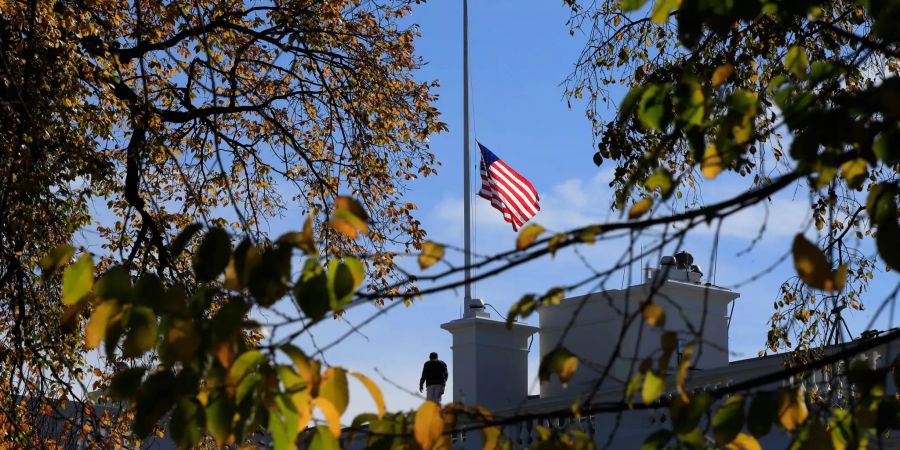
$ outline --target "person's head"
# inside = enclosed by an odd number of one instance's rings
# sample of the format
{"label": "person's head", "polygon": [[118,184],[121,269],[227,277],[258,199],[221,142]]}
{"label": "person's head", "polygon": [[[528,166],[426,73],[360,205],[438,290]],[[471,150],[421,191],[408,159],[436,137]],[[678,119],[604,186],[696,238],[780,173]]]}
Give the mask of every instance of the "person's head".
{"label": "person's head", "polygon": [[429,359],[432,360],[437,360],[438,358],[438,354],[435,352],[431,352],[429,355]]}

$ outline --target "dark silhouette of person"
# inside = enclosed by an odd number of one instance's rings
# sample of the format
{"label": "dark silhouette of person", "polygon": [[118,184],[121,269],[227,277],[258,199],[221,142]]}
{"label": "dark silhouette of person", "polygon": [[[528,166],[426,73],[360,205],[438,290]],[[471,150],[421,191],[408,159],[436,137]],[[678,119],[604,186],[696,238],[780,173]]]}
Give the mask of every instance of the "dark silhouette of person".
{"label": "dark silhouette of person", "polygon": [[426,396],[427,400],[440,404],[445,385],[449,376],[446,363],[438,359],[438,354],[432,351],[429,356],[429,360],[425,362],[420,380],[419,391],[423,392],[423,386],[427,389]]}

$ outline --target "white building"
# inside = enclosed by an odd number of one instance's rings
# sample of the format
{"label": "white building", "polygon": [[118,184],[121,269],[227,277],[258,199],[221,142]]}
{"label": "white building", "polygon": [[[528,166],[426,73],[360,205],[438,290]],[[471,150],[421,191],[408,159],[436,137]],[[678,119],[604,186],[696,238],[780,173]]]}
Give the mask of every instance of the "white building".
{"label": "white building", "polygon": [[[568,410],[576,402],[591,397],[593,406],[624,401],[625,384],[644,358],[659,355],[661,328],[648,326],[637,311],[640,304],[650,297],[666,311],[665,329],[679,334],[679,353],[689,341],[700,335],[687,384],[688,390],[712,390],[783,370],[783,358],[779,355],[729,362],[729,306],[739,298],[739,293],[703,282],[702,275],[688,254],[681,253],[673,257],[664,257],[657,269],[648,270],[640,284],[621,290],[610,290],[564,300],[558,304],[539,308],[539,328],[517,323],[508,329],[505,322],[485,312],[480,301],[474,301],[463,318],[445,323],[441,327],[453,335],[452,359],[453,401],[486,406],[498,417]],[[587,415],[577,422],[567,419],[536,419],[505,427],[504,432],[517,448],[526,448],[538,437],[533,425],[539,424],[552,428],[573,426],[592,434],[601,448],[639,448],[646,437],[657,429],[671,428],[668,406],[657,409]],[[529,338],[537,332],[541,357],[561,345],[580,357],[579,367],[572,379],[563,386],[555,376],[540,385],[540,395],[530,397],[527,361]],[[819,370],[800,379],[796,378],[762,387],[770,390],[791,383],[824,392],[843,387],[844,377],[829,378]],[[874,368],[894,361],[897,351],[889,342],[859,355]],[[761,441],[763,448],[786,448],[790,441],[787,433],[774,427]],[[480,448],[480,435],[470,432],[453,441],[458,448]],[[671,369],[663,399],[670,399],[676,388]],[[888,448],[900,448],[895,438],[883,443]],[[606,376],[602,384],[594,386],[604,372]],[[836,345],[829,352],[840,351]]]}

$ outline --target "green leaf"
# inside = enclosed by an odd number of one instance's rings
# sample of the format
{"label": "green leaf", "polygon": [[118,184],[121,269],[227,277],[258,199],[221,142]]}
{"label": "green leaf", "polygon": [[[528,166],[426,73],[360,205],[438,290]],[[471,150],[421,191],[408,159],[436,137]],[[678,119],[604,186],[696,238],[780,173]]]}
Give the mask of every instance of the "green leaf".
{"label": "green leaf", "polygon": [[263,379],[261,373],[251,373],[243,378],[238,385],[235,391],[235,399],[238,404],[240,404],[248,394],[257,393],[261,393],[260,386]]}
{"label": "green leaf", "polygon": [[144,306],[133,306],[128,315],[128,321],[127,325],[128,329],[124,343],[123,357],[138,357],[155,345],[157,338],[157,324],[156,317],[151,308]]}
{"label": "green leaf", "polygon": [[703,90],[703,86],[692,76],[684,76],[676,86],[673,99],[679,118],[689,125],[698,126],[702,125],[705,118],[706,106],[706,96]]}
{"label": "green leaf", "polygon": [[255,371],[263,360],[263,354],[258,350],[248,350],[235,359],[229,371],[230,382],[234,385],[238,385],[246,376]]}
{"label": "green leaf", "polygon": [[868,174],[866,160],[861,158],[857,158],[846,162],[841,165],[841,174],[847,183],[848,187],[855,189],[861,186]]}
{"label": "green leaf", "polygon": [[115,400],[120,401],[129,399],[135,396],[141,384],[142,379],[146,371],[146,367],[140,365],[139,367],[127,368],[116,373],[110,383],[108,390],[109,395]]}
{"label": "green leaf", "polygon": [[418,262],[422,270],[427,269],[441,260],[445,254],[445,249],[443,245],[431,241],[427,241],[422,244],[421,253],[418,257]]}
{"label": "green leaf", "polygon": [[652,12],[651,20],[656,23],[663,24],[667,22],[669,14],[672,10],[678,7],[680,0],[656,0]]}
{"label": "green leaf", "polygon": [[309,450],[340,450],[340,445],[338,441],[328,428],[323,426],[316,427],[309,445]]}
{"label": "green leaf", "polygon": [[620,105],[619,114],[619,120],[625,120],[635,113],[635,108],[642,97],[646,88],[645,86],[641,85],[630,90],[623,99]]}
{"label": "green leaf", "polygon": [[158,312],[158,307],[167,293],[162,283],[156,275],[151,273],[146,273],[139,278],[134,288],[134,292],[135,302],[140,305],[149,306]]}
{"label": "green leaf", "polygon": [[631,12],[639,9],[645,4],[647,0],[622,0],[620,4],[623,12]]}
{"label": "green leaf", "polygon": [[172,413],[172,417],[169,421],[169,429],[172,438],[179,448],[191,448],[200,442],[203,436],[203,432],[200,424],[204,422],[203,411],[200,404],[195,399],[187,398],[182,398],[177,403]]}
{"label": "green leaf", "polygon": [[[272,436],[273,446],[274,450],[292,450],[297,448],[295,442],[298,431],[298,414],[293,407],[290,398],[286,395],[278,395],[274,397],[274,404],[269,413],[268,429]],[[326,428],[326,433],[331,434]],[[317,427],[317,435],[319,434]]]}
{"label": "green leaf", "polygon": [[334,259],[329,261],[327,273],[330,297],[330,305],[333,310],[337,310],[341,308],[351,301],[356,291],[363,282],[365,275],[363,264],[357,259],[349,256],[340,261]]}
{"label": "green leaf", "polygon": [[747,429],[756,437],[762,437],[769,433],[772,425],[777,419],[777,404],[774,393],[766,391],[756,393],[752,399],[748,410],[747,421]]}
{"label": "green leaf", "polygon": [[520,317],[524,319],[531,315],[531,314],[535,309],[538,304],[537,297],[533,294],[527,294],[518,301],[512,305],[507,315],[506,324],[508,329],[511,329],[513,323]]}
{"label": "green leaf", "polygon": [[806,49],[798,45],[790,47],[785,58],[785,67],[800,79],[805,79],[806,75],[806,71],[809,63]]}
{"label": "green leaf", "polygon": [[697,428],[700,420],[711,404],[711,399],[708,393],[702,392],[689,398],[689,401],[685,401],[681,396],[676,396],[670,409],[674,430],[677,434],[682,435],[692,432]]}
{"label": "green leaf", "polygon": [[641,394],[642,400],[646,405],[655,401],[662,395],[665,388],[665,382],[662,376],[658,372],[650,370],[645,374]]}
{"label": "green leaf", "polygon": [[199,223],[194,223],[185,227],[174,240],[171,245],[171,254],[173,258],[177,258],[186,247],[195,234],[203,228],[203,225]]}
{"label": "green leaf", "polygon": [[660,450],[664,449],[667,443],[672,439],[673,435],[671,431],[664,429],[660,429],[647,436],[641,446],[641,450]]}
{"label": "green leaf", "polygon": [[[224,389],[216,389],[211,392],[204,410],[206,418],[206,424],[209,432],[217,442],[222,443],[226,442],[232,430],[232,422],[235,410],[235,406],[228,396]],[[276,396],[276,403],[278,398]]]}
{"label": "green leaf", "polygon": [[873,185],[867,197],[866,206],[866,210],[873,224],[878,225],[885,223],[896,222],[897,214],[897,210],[896,197],[898,193],[898,189],[896,185],[891,183],[884,182]]}
{"label": "green leaf", "polygon": [[539,369],[539,378],[543,381],[548,381],[553,373],[558,375],[561,383],[565,383],[572,378],[578,367],[578,358],[564,347],[560,347],[553,350],[542,358]]}
{"label": "green leaf", "polygon": [[734,440],[744,425],[744,398],[740,395],[733,395],[724,402],[713,417],[712,423],[713,433],[717,444],[722,445],[726,444]]}
{"label": "green leaf", "polygon": [[644,374],[639,372],[633,375],[629,380],[626,386],[625,393],[625,398],[627,403],[631,405],[634,397],[641,388],[643,383]]}
{"label": "green leaf", "polygon": [[647,86],[641,97],[638,109],[638,117],[642,125],[648,129],[658,131],[662,130],[666,124],[667,106],[667,100],[669,85],[666,84],[662,85],[652,84]]}
{"label": "green leaf", "polygon": [[293,294],[296,302],[305,315],[314,321],[321,320],[330,309],[330,295],[328,287],[328,280],[325,271],[315,258],[309,258],[304,262],[304,267],[299,279],[294,287]]}
{"label": "green leaf", "polygon": [[194,271],[199,281],[208,282],[215,280],[224,270],[228,264],[231,253],[231,242],[229,234],[221,228],[215,227],[209,230],[192,258]]}
{"label": "green leaf", "polygon": [[345,369],[334,367],[329,367],[323,374],[319,390],[319,396],[328,400],[337,410],[339,414],[344,414],[349,403],[349,394],[348,383]]}
{"label": "green leaf", "polygon": [[648,190],[652,191],[659,189],[662,194],[664,199],[668,199],[673,192],[675,185],[671,172],[664,168],[659,168],[645,181],[645,186]]}
{"label": "green leaf", "polygon": [[75,251],[74,247],[68,244],[63,244],[52,249],[42,258],[39,264],[42,271],[42,277],[45,281],[52,276],[71,259]]}
{"label": "green leaf", "polygon": [[253,261],[246,261],[244,266],[246,270],[247,263],[252,264],[247,284],[248,290],[261,306],[270,306],[287,293],[290,287],[291,267],[291,252],[290,247],[281,246],[273,248],[265,248],[258,257],[253,256],[255,250],[248,249],[247,254]]}
{"label": "green leaf", "polygon": [[91,291],[94,282],[93,271],[94,270],[92,258],[90,254],[84,253],[77,260],[64,271],[62,282],[62,302],[67,305],[72,305],[77,303]]}
{"label": "green leaf", "polygon": [[94,290],[96,296],[102,299],[116,299],[125,302],[129,301],[132,295],[131,276],[127,269],[124,266],[118,265],[110,268],[97,280]]}

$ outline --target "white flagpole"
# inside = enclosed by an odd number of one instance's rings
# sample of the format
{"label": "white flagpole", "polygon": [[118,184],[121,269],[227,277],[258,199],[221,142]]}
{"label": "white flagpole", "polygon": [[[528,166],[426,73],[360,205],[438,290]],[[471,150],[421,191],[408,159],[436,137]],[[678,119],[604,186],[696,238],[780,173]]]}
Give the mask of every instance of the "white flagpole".
{"label": "white flagpole", "polygon": [[468,45],[468,21],[467,0],[463,0],[463,86],[464,108],[463,116],[464,122],[464,236],[465,289],[464,306],[465,315],[468,315],[468,304],[472,296],[471,268],[472,264],[472,228],[471,219],[472,215],[471,188],[471,180],[470,176],[471,166],[470,154],[469,90]]}

